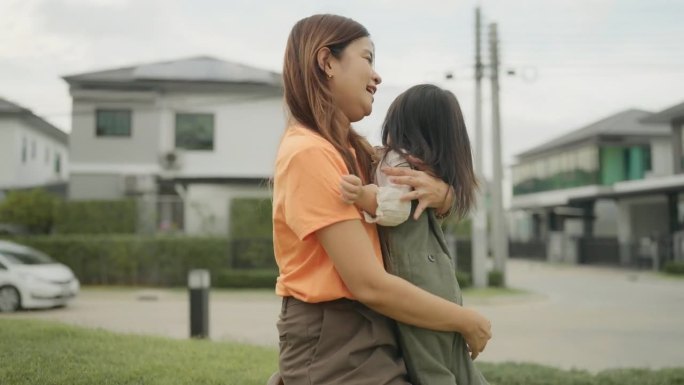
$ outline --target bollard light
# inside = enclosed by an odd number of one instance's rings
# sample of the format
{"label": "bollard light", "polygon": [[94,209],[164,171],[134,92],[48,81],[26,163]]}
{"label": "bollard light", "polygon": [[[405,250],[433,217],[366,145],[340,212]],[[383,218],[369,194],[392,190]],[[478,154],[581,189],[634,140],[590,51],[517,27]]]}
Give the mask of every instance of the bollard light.
{"label": "bollard light", "polygon": [[208,316],[210,280],[210,275],[208,270],[196,269],[198,270],[191,270],[188,275],[189,300],[190,304],[190,338],[209,338],[209,318]]}

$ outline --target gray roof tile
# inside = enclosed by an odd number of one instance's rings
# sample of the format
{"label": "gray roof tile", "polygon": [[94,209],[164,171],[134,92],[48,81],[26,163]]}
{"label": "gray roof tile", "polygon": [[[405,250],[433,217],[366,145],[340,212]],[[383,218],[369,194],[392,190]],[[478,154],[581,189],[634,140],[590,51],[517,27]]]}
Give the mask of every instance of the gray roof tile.
{"label": "gray roof tile", "polygon": [[44,134],[51,137],[64,144],[68,144],[69,135],[60,129],[35,114],[30,110],[19,105],[2,98],[0,98],[0,116],[5,115],[12,115],[17,117]]}
{"label": "gray roof tile", "polygon": [[98,82],[113,82],[124,83],[149,80],[156,81],[182,81],[261,84],[277,86],[281,86],[281,75],[278,73],[237,63],[206,56],[200,56],[171,61],[159,62],[108,70],[65,76],[64,78],[68,83],[93,81]]}
{"label": "gray roof tile", "polygon": [[669,127],[663,125],[659,126],[650,125],[642,123],[642,120],[652,114],[647,111],[636,109],[629,109],[610,116],[581,128],[568,133],[518,154],[518,157],[526,157],[542,153],[574,143],[602,136],[644,136],[653,135],[657,136],[670,134]]}

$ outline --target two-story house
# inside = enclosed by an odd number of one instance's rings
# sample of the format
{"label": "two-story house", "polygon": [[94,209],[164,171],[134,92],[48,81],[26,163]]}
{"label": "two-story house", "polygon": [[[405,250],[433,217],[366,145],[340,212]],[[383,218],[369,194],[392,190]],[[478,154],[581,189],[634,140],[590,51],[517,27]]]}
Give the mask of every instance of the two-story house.
{"label": "two-story house", "polygon": [[[194,57],[175,61],[160,62],[66,76],[73,102],[73,118],[70,147],[71,155],[71,173],[68,196],[72,199],[117,199],[129,196],[138,197],[153,203],[151,213],[157,212],[155,226],[179,226],[190,234],[228,234],[231,199],[238,197],[269,197],[267,182],[272,175],[276,149],[285,126],[281,75],[270,71],[209,57]],[[179,202],[182,214],[177,216],[178,207]]]}
{"label": "two-story house", "polygon": [[684,178],[674,173],[671,129],[666,125],[644,123],[652,116],[650,112],[632,109],[610,116],[519,154],[517,163],[512,167],[513,185],[511,236],[513,249],[516,243],[535,242],[544,246],[539,249],[547,259],[584,263],[600,263],[620,265],[633,265],[643,261],[657,266],[664,260],[672,257],[672,239],[679,227],[681,202],[680,193],[684,191]]}
{"label": "two-story house", "polygon": [[0,153],[2,157],[0,164],[0,198],[6,191],[34,188],[39,187],[60,195],[65,195],[68,176],[68,164],[69,158],[68,149],[69,135],[35,114],[31,110],[4,99],[0,98]]}

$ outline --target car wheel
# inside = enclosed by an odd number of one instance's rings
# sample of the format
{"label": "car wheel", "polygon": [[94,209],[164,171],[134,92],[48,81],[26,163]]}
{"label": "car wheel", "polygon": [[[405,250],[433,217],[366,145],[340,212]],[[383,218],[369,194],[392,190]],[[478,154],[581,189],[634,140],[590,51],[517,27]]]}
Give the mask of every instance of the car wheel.
{"label": "car wheel", "polygon": [[13,312],[20,308],[20,295],[16,288],[9,286],[0,287],[0,312]]}

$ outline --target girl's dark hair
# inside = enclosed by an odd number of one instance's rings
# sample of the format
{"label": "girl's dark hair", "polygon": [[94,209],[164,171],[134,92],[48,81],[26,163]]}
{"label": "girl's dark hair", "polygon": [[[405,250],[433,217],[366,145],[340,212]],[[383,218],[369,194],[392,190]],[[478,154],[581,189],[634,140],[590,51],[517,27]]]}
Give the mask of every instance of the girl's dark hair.
{"label": "girl's dark hair", "polygon": [[[369,182],[370,171],[374,161],[374,151],[366,139],[355,131],[341,116],[342,112],[336,106],[327,81],[325,72],[318,66],[317,55],[320,49],[328,48],[333,56],[340,58],[348,45],[357,39],[369,36],[368,30],[359,23],[351,19],[337,15],[321,14],[312,16],[299,20],[292,29],[287,42],[284,61],[283,76],[285,101],[291,117],[311,130],[315,131],[333,145],[342,156],[349,171]],[[346,146],[348,142],[354,149],[360,170],[355,161],[352,151]]]}
{"label": "girl's dark hair", "polygon": [[406,156],[410,155],[422,160],[425,166],[453,188],[455,195],[454,212],[459,219],[467,215],[475,200],[475,191],[478,187],[477,179],[474,173],[469,139],[460,107],[456,98],[451,92],[429,84],[423,84],[412,87],[397,97],[390,107],[382,127],[382,141],[384,146]]}

